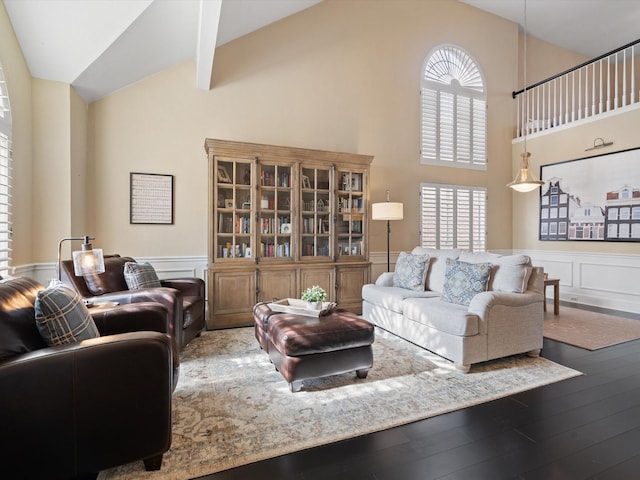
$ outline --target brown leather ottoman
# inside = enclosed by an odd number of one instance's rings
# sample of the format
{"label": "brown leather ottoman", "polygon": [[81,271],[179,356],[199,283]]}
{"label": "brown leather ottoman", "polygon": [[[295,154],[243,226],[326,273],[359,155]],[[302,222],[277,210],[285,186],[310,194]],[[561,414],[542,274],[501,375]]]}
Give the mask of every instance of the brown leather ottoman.
{"label": "brown leather ottoman", "polygon": [[269,307],[267,302],[263,302],[255,305],[253,311],[254,324],[255,332],[255,336],[261,348],[262,349],[268,352],[268,336],[267,331],[268,321],[271,315],[278,313],[272,311]]}
{"label": "brown leather ottoman", "polygon": [[269,316],[267,324],[267,351],[273,364],[289,384],[292,392],[299,391],[304,380],[355,371],[359,378],[365,378],[373,364],[372,344],[374,340],[374,329],[373,325],[349,312],[335,311],[319,318],[285,313],[274,313]]}

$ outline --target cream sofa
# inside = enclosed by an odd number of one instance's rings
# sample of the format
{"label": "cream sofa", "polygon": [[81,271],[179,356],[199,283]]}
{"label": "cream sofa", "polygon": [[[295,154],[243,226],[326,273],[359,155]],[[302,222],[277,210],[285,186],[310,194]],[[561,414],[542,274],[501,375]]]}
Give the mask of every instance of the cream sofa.
{"label": "cream sofa", "polygon": [[[452,361],[458,370],[468,372],[472,364],[516,354],[525,353],[531,356],[539,356],[543,340],[543,305],[544,299],[543,268],[531,266],[531,259],[525,255],[500,255],[488,253],[473,253],[461,250],[440,250],[417,247],[409,254],[402,252],[396,264],[396,272],[385,272],[373,283],[362,287],[363,317],[375,325]],[[412,261],[414,277],[420,274],[420,261],[425,264],[421,286],[415,277],[409,287],[401,274],[406,271],[407,259]],[[467,285],[466,271],[476,284],[484,279],[477,272],[489,275],[481,292],[475,294],[472,284]]]}

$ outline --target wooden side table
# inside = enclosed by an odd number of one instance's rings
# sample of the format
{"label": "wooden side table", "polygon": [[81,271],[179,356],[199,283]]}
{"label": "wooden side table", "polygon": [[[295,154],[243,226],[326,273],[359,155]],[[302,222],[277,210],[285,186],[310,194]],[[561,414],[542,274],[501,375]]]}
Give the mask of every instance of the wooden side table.
{"label": "wooden side table", "polygon": [[544,279],[544,289],[545,295],[544,304],[544,311],[548,310],[547,309],[546,300],[546,290],[548,286],[553,286],[554,308],[554,315],[559,315],[559,279],[546,278],[548,279]]}

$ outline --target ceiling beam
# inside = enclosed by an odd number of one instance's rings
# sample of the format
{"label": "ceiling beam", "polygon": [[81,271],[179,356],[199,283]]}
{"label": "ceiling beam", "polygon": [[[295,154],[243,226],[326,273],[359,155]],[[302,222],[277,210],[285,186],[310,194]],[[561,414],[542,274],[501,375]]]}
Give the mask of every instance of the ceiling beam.
{"label": "ceiling beam", "polygon": [[198,32],[197,54],[196,61],[196,88],[210,91],[214,57],[220,20],[222,0],[200,0],[200,6]]}

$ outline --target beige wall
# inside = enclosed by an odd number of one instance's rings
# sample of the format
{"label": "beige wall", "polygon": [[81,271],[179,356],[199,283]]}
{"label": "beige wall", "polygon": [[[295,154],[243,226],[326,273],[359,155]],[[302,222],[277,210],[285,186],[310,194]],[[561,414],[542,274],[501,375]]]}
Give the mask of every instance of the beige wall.
{"label": "beige wall", "polygon": [[[392,250],[410,249],[419,242],[418,189],[420,181],[487,185],[489,196],[489,248],[511,248],[511,194],[504,186],[510,179],[513,102],[510,95],[517,80],[517,54],[518,32],[515,24],[452,0],[352,1],[330,0],[217,49],[211,91],[195,90],[195,63],[187,62],[91,104],[90,109],[92,141],[90,151],[96,169],[91,191],[95,193],[96,235],[104,248],[134,255],[201,255],[206,252],[207,184],[203,142],[206,137],[373,154],[371,200],[380,202],[389,188],[393,200],[405,203],[405,220],[393,224]],[[487,172],[420,166],[419,161],[419,81],[424,58],[435,47],[444,43],[457,44],[469,52],[482,68],[488,89],[489,167]],[[176,183],[175,226],[145,226],[128,224],[129,172],[174,174]],[[372,222],[370,244],[373,251],[386,251],[384,222]]]}

